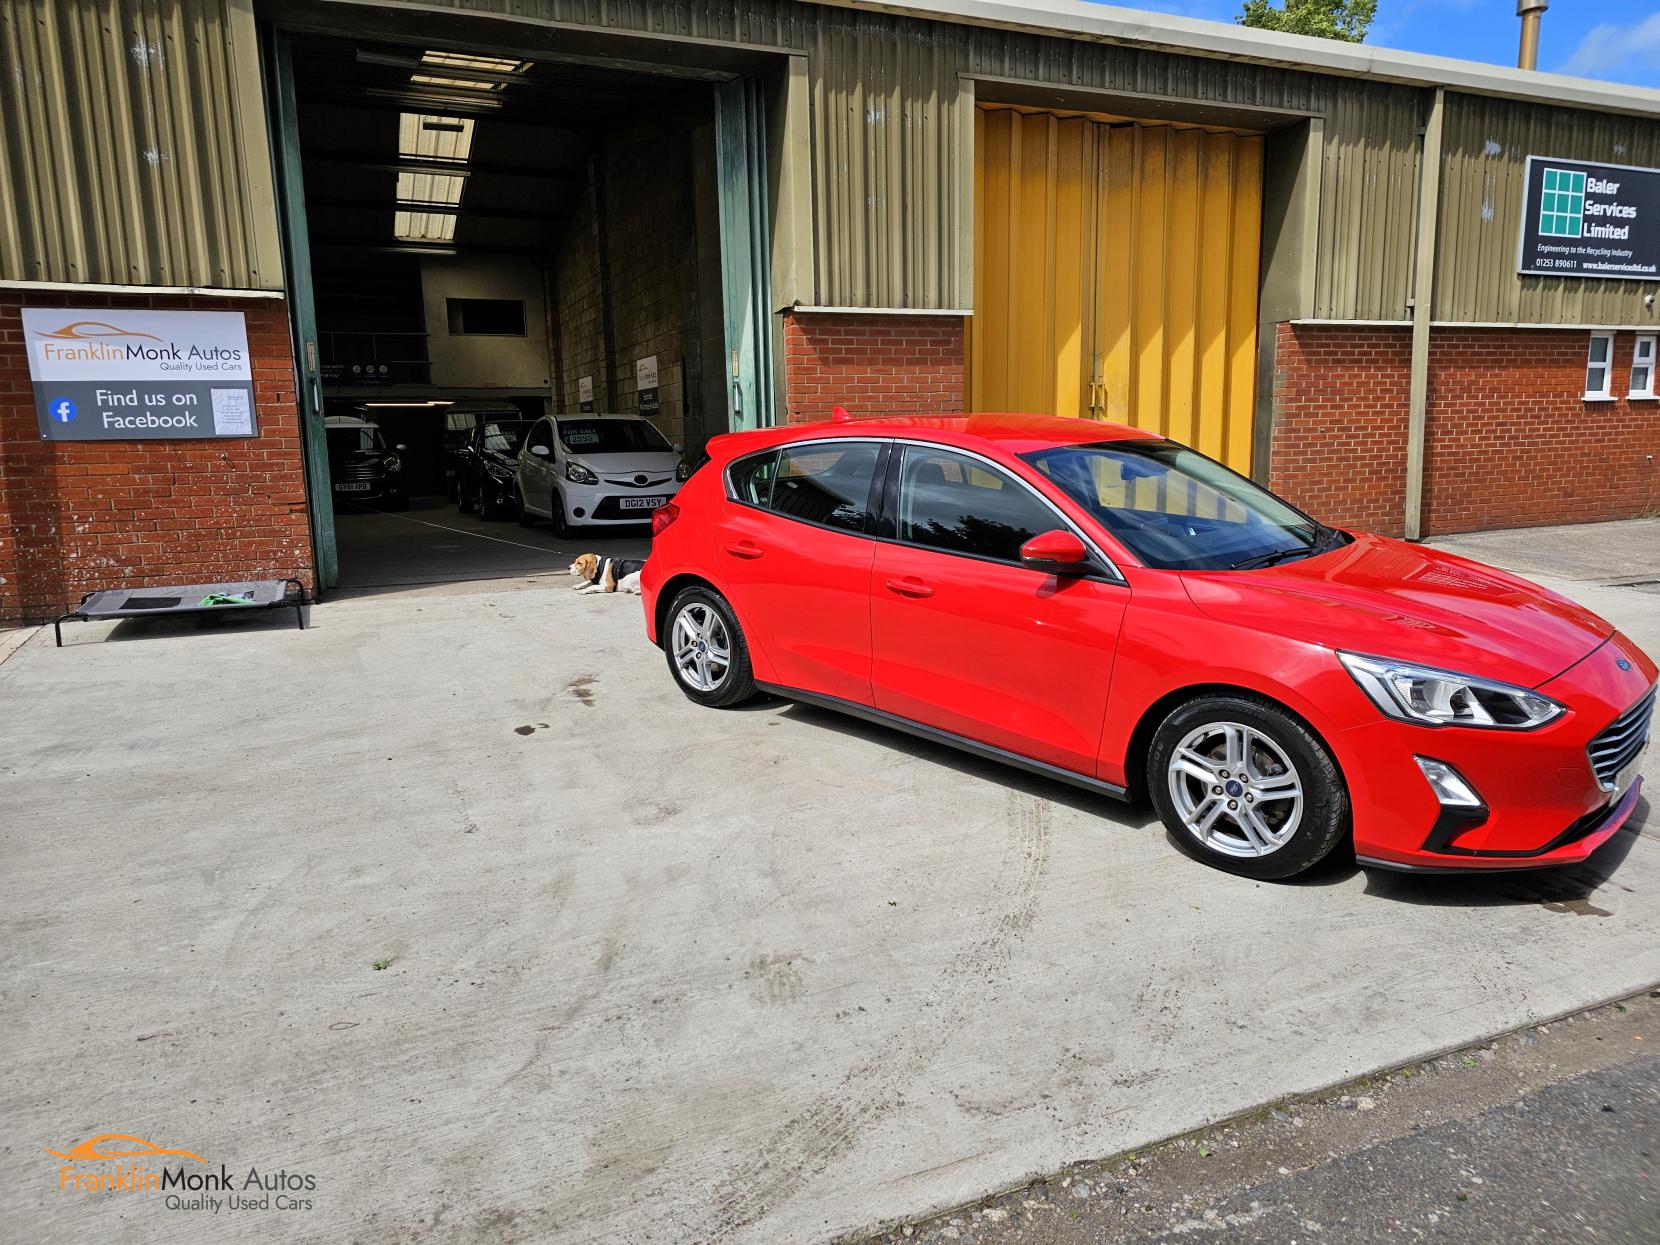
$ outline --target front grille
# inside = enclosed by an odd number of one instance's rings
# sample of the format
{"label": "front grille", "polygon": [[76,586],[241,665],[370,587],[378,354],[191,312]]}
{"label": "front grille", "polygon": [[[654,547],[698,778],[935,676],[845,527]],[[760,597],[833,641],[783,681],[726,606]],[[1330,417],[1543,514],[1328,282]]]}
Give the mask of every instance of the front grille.
{"label": "front grille", "polygon": [[347,464],[331,467],[330,473],[332,481],[343,482],[379,481],[384,476],[384,468],[377,462],[367,464]]}
{"label": "front grille", "polygon": [[650,476],[642,474],[634,476],[617,478],[607,477],[602,478],[606,484],[632,488],[647,488],[658,487],[668,482],[670,475]]}
{"label": "front grille", "polygon": [[1593,739],[1587,747],[1588,755],[1599,782],[1605,789],[1611,789],[1618,774],[1641,752],[1647,741],[1656,698],[1656,689],[1652,689]]}

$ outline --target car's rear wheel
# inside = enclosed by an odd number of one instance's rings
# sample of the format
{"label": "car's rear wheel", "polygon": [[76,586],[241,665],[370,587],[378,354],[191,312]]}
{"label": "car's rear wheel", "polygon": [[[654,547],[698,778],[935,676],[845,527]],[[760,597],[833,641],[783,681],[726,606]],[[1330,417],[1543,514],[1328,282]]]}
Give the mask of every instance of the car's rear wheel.
{"label": "car's rear wheel", "polygon": [[1349,802],[1340,771],[1325,744],[1308,726],[1269,700],[1245,695],[1217,695],[1196,697],[1173,710],[1156,731],[1149,754],[1147,784],[1156,809],[1178,847],[1197,859],[1229,872],[1260,879],[1287,878],[1311,868],[1331,852],[1349,827]]}
{"label": "car's rear wheel", "polygon": [[746,641],[729,604],[718,593],[704,587],[690,587],[677,594],[668,610],[662,641],[672,675],[683,692],[696,703],[712,707],[731,707],[753,698],[756,691]]}

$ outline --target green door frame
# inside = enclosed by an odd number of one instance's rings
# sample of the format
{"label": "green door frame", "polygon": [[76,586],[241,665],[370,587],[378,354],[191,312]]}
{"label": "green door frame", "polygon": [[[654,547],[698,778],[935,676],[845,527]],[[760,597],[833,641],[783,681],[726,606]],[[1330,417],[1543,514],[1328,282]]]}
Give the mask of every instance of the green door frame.
{"label": "green door frame", "polygon": [[768,198],[766,87],[759,77],[742,77],[715,86],[716,142],[726,371],[729,400],[728,423],[731,430],[766,427],[776,423],[773,327],[771,321],[771,250]]}
{"label": "green door frame", "polygon": [[306,470],[308,513],[319,593],[338,584],[339,568],[325,428],[309,240],[290,43],[287,31],[267,27],[266,92],[270,111],[275,170],[296,373],[296,398]]}

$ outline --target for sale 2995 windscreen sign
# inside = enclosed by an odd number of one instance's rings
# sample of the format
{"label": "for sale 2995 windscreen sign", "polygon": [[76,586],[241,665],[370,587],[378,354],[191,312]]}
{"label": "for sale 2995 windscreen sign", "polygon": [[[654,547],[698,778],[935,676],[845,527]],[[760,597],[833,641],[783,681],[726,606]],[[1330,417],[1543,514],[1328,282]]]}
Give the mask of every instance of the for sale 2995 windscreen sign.
{"label": "for sale 2995 windscreen sign", "polygon": [[245,316],[239,312],[49,308],[25,308],[23,323],[41,438],[54,441],[247,438],[258,434]]}
{"label": "for sale 2995 windscreen sign", "polygon": [[1526,188],[1518,271],[1522,274],[1653,281],[1660,275],[1660,170],[1530,156],[1526,165]]}

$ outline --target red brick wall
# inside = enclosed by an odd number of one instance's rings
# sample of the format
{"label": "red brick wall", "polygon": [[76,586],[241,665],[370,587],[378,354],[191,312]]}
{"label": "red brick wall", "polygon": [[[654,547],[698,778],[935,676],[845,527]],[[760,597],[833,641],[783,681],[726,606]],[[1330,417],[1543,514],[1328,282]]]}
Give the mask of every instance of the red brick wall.
{"label": "red brick wall", "polygon": [[1280,324],[1276,342],[1270,488],[1315,516],[1333,524],[1390,534],[1400,533],[1403,511],[1410,376],[1410,333],[1407,329],[1300,327]]}
{"label": "red brick wall", "polygon": [[[1589,332],[1580,330],[1437,329],[1432,336],[1423,518],[1424,535],[1636,517],[1660,508],[1660,402],[1625,399],[1635,334],[1616,334],[1612,402],[1586,402],[1583,395]],[[1271,468],[1271,487],[1326,521],[1396,535],[1402,531],[1410,374],[1410,332],[1406,329],[1282,325],[1278,327],[1274,384],[1275,414]]]}
{"label": "red brick wall", "polygon": [[964,324],[962,316],[786,312],[784,319],[787,423],[801,423],[829,419],[833,406],[843,405],[855,416],[959,412],[965,405]]}
{"label": "red brick wall", "polygon": [[[314,588],[289,328],[283,301],[174,296],[59,295],[0,290],[0,622],[39,619],[67,610],[92,588],[245,578],[297,578]],[[24,305],[181,308],[243,311],[246,315],[260,435],[253,439],[108,442],[43,442],[39,435],[19,311]]]}

